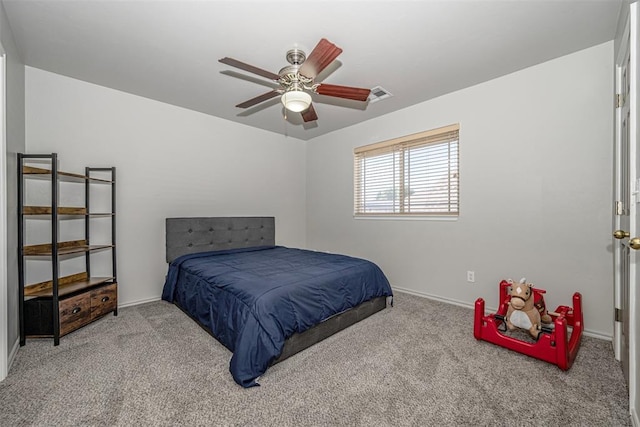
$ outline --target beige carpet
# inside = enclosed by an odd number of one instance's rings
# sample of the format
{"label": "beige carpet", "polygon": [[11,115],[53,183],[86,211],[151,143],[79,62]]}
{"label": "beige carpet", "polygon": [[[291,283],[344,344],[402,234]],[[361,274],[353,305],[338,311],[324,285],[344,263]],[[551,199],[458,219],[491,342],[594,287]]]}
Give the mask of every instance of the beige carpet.
{"label": "beige carpet", "polygon": [[246,390],[236,385],[228,371],[229,352],[178,309],[162,301],[121,309],[117,317],[109,316],[62,339],[60,346],[54,347],[51,340],[30,340],[21,348],[7,379],[0,383],[0,426],[224,425],[279,426],[328,425],[373,426],[489,425],[494,426],[629,426],[627,393],[619,365],[614,359],[610,342],[585,337],[574,366],[566,373],[551,365],[473,338],[473,311],[398,292],[393,306],[275,366],[260,379],[261,386]]}

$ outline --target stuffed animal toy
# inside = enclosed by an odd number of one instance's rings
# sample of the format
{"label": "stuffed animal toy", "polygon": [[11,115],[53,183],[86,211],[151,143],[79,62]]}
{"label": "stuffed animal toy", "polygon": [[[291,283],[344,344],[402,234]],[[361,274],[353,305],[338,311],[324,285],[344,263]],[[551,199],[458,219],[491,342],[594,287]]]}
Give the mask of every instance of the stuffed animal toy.
{"label": "stuffed animal toy", "polygon": [[[542,323],[550,327],[554,326],[553,325],[553,319],[547,310],[544,298],[545,290],[535,289],[534,287],[533,291],[534,301],[534,305],[540,313]],[[519,283],[526,283],[526,278],[522,278]],[[509,279],[507,283],[513,284],[513,280]],[[532,286],[534,284],[529,284]]]}
{"label": "stuffed animal toy", "polygon": [[527,284],[524,278],[519,283],[515,283],[509,280],[510,285],[507,290],[510,298],[506,316],[506,320],[507,328],[511,331],[517,328],[528,330],[531,335],[537,340],[541,329],[541,315],[534,303],[533,284]]}

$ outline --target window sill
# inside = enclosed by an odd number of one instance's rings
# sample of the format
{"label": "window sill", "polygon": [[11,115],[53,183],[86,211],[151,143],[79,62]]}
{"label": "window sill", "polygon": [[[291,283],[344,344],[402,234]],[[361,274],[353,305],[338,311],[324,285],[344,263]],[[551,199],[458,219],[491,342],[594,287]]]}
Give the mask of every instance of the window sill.
{"label": "window sill", "polygon": [[421,221],[457,221],[460,216],[442,215],[377,215],[355,215],[352,217],[356,220],[394,220],[407,221],[405,220],[414,221],[416,220]]}

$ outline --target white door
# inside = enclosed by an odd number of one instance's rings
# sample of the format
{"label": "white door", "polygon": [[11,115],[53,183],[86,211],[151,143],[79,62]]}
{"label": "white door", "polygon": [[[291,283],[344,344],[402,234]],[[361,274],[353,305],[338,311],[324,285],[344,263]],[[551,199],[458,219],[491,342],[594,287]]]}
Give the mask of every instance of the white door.
{"label": "white door", "polygon": [[640,143],[637,130],[638,116],[638,60],[637,55],[640,38],[638,34],[638,23],[640,16],[637,3],[631,3],[630,12],[616,61],[616,88],[618,96],[618,107],[616,111],[616,181],[614,213],[614,224],[617,230],[613,235],[620,240],[614,242],[615,284],[614,292],[615,308],[614,347],[616,357],[621,363],[629,389],[629,402],[630,412],[635,425],[640,425],[638,418],[638,342],[640,318],[639,313],[638,288],[640,281],[640,169]]}
{"label": "white door", "polygon": [[613,235],[619,240],[614,246],[614,258],[616,267],[615,288],[615,348],[616,358],[621,361],[625,377],[629,377],[629,294],[631,259],[631,249],[629,245],[630,229],[630,211],[634,208],[631,203],[633,187],[631,170],[635,166],[631,154],[629,120],[630,122],[630,81],[629,77],[630,65],[630,58],[629,33],[625,32],[623,43],[617,66],[617,82],[616,141],[616,181],[615,224],[617,230]]}

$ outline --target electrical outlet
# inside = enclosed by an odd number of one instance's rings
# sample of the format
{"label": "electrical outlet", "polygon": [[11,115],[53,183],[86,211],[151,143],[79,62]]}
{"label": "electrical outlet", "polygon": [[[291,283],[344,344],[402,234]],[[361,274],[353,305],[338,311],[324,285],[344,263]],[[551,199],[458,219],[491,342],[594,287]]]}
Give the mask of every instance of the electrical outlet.
{"label": "electrical outlet", "polygon": [[467,281],[472,283],[475,282],[475,275],[474,271],[467,271]]}

